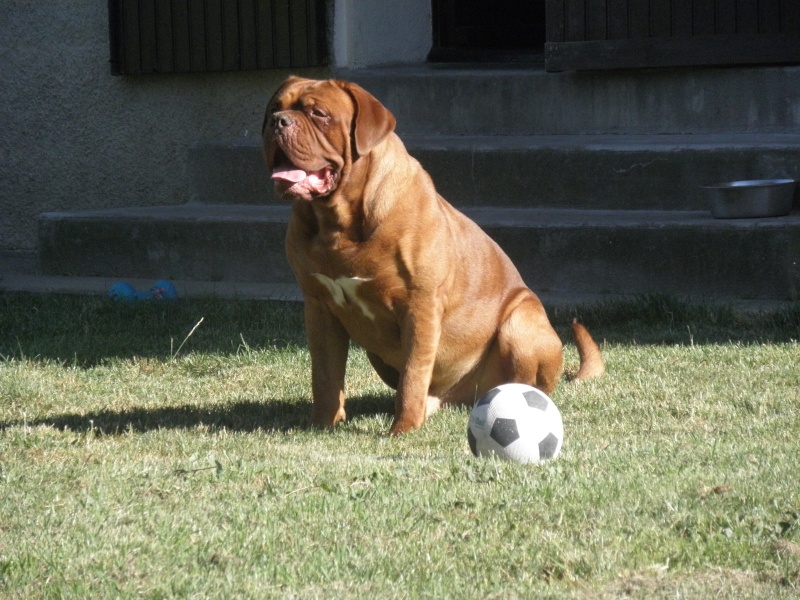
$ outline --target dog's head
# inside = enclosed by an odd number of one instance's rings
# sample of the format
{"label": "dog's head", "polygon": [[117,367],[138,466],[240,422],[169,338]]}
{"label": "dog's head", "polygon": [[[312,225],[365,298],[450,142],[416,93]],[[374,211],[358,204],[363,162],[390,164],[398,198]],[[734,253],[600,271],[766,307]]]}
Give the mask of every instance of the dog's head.
{"label": "dog's head", "polygon": [[347,179],[352,163],[370,152],[394,130],[395,117],[374,97],[356,84],[334,80],[313,80],[291,77],[282,84],[267,106],[262,129],[262,140],[265,161],[279,195],[291,199],[312,200],[329,196]]}

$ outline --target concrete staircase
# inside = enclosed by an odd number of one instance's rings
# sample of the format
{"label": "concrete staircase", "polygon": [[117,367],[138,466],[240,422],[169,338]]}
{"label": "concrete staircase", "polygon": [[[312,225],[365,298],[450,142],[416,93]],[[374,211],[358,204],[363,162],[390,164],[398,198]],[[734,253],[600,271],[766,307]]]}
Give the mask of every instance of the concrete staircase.
{"label": "concrete staircase", "polygon": [[[709,214],[700,184],[724,180],[783,177],[800,178],[800,68],[764,68],[549,74],[537,69],[424,66],[350,71],[339,75],[362,84],[396,114],[400,138],[432,175],[442,195],[470,215],[506,249],[529,284],[538,292],[604,295],[667,293],[700,300],[800,300],[800,214],[768,219],[716,220]],[[187,205],[45,214],[40,218],[40,269],[44,274],[215,281],[288,283],[293,280],[282,252],[288,209],[273,199],[257,142],[201,142],[189,149],[189,167],[194,183]]]}

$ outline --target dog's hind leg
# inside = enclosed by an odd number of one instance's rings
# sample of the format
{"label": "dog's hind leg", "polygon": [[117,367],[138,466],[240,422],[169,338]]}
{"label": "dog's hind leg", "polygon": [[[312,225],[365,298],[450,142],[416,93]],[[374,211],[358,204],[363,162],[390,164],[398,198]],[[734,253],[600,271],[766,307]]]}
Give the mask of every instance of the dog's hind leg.
{"label": "dog's hind leg", "polygon": [[549,395],[560,379],[563,371],[563,347],[561,341],[549,321],[540,300],[532,293],[528,291],[528,295],[514,307],[500,326],[497,334],[496,347],[504,382],[524,383],[536,387]]}

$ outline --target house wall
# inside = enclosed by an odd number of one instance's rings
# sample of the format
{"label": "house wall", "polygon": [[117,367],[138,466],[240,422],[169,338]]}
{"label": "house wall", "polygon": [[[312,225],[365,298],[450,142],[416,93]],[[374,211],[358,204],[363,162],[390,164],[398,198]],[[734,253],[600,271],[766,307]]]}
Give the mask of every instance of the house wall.
{"label": "house wall", "polygon": [[356,68],[387,64],[414,63],[424,62],[432,45],[432,23],[431,0],[405,0],[401,2],[388,2],[384,0],[334,0],[334,22],[333,51],[336,67]]}
{"label": "house wall", "polygon": [[[287,75],[287,71],[112,77],[109,67],[108,22],[106,2],[95,0],[57,0],[36,3],[29,0],[3,0],[0,4],[0,220],[0,250],[33,250],[36,246],[36,217],[40,212],[180,203],[188,201],[187,156],[189,145],[198,141],[249,139],[259,135],[264,106],[272,92]],[[306,69],[298,74],[315,77],[329,75],[325,69]]]}

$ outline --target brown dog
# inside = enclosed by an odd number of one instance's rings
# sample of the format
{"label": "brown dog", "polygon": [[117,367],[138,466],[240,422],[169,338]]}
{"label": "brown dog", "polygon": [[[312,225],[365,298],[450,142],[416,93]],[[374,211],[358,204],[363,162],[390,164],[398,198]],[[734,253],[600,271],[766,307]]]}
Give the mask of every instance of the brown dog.
{"label": "brown dog", "polygon": [[[263,152],[278,194],[294,204],[286,242],[288,259],[304,295],[307,336],[312,361],[313,425],[330,428],[345,417],[344,377],[350,339],[362,346],[380,377],[396,391],[393,435],[419,428],[440,403],[471,404],[491,387],[508,382],[528,383],[550,394],[562,374],[562,345],[538,298],[526,285],[506,254],[474,223],[438,195],[428,174],[408,152],[394,131],[395,117],[376,99],[356,84],[333,80],[321,81],[290,77],[269,101],[263,125]],[[599,349],[586,330],[576,323],[572,329],[582,362],[576,379],[600,375],[605,370]]]}

